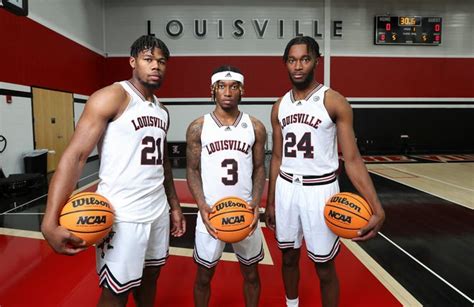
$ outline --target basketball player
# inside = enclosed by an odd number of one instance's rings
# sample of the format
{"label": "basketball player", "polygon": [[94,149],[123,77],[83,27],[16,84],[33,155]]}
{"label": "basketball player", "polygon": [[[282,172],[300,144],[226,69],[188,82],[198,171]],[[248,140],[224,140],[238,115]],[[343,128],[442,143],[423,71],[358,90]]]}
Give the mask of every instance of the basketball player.
{"label": "basketball player", "polygon": [[[215,70],[211,78],[211,95],[216,104],[214,111],[193,121],[187,129],[187,179],[189,187],[199,207],[195,237],[194,258],[197,264],[197,272],[194,288],[195,307],[208,306],[211,291],[210,285],[217,264],[226,244],[216,238],[216,230],[209,222],[208,216],[214,203],[223,197],[236,196],[247,201],[254,209],[254,218],[250,226],[252,230],[249,236],[242,241],[233,244],[233,248],[240,263],[240,267],[243,278],[245,306],[257,306],[260,294],[260,280],[258,270],[258,262],[263,259],[262,233],[258,227],[259,206],[265,180],[264,159],[264,145],[266,138],[266,129],[260,121],[240,111],[238,106],[243,93],[244,77],[236,67],[222,66]],[[228,141],[235,141],[230,146]]]}
{"label": "basketball player", "polygon": [[156,292],[156,281],[168,255],[170,224],[169,206],[171,206],[171,235],[180,237],[185,231],[185,223],[174,187],[171,169],[167,154],[166,136],[169,126],[168,112],[152,93],[163,83],[169,52],[167,46],[160,40],[152,36],[142,36],[133,43],[129,63],[133,70],[132,78],[106,87],[96,92],[89,98],[71,141],[64,153],[50,184],[46,212],[42,225],[42,233],[55,252],[73,256],[86,248],[83,241],[58,224],[59,212],[73,191],[87,158],[95,146],[98,145],[101,161],[99,173],[100,180],[97,191],[110,201],[115,211],[115,223],[109,237],[96,247],[97,270],[102,288],[98,306],[126,306],[129,292],[133,290],[135,300],[138,306],[153,306]]}
{"label": "basketball player", "polygon": [[283,255],[283,263],[282,272],[288,306],[298,306],[298,291],[300,248],[304,236],[309,258],[314,261],[319,279],[323,306],[337,306],[339,297],[339,284],[334,264],[334,259],[339,250],[339,238],[328,229],[324,220],[324,204],[329,197],[339,192],[338,184],[335,172],[338,167],[338,143],[342,151],[348,176],[361,195],[370,203],[374,213],[367,226],[360,230],[356,241],[362,241],[374,237],[382,225],[385,215],[370,178],[356,146],[353,128],[352,109],[344,97],[314,80],[314,73],[320,56],[318,43],[312,38],[305,36],[293,38],[287,45],[283,57],[293,88],[276,102],[272,108],[271,117],[273,132],[273,151],[271,160],[269,190],[266,209],[266,225],[276,232],[276,238]]}

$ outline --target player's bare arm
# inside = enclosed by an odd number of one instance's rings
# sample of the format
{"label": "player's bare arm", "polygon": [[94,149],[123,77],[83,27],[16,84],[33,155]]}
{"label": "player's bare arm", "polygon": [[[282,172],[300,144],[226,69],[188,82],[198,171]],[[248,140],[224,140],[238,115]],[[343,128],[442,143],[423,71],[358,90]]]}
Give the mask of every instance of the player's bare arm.
{"label": "player's bare arm", "polygon": [[265,158],[265,151],[264,147],[266,140],[266,130],[263,124],[257,119],[253,117],[250,117],[254,128],[255,134],[255,142],[253,146],[253,163],[252,186],[252,201],[251,205],[254,209],[254,220],[250,226],[252,229],[250,236],[256,228],[257,224],[259,220],[259,208],[264,187],[265,183],[265,168],[264,164]]}
{"label": "player's bare arm", "polygon": [[267,227],[272,230],[275,230],[275,206],[274,202],[275,198],[275,188],[276,180],[278,175],[282,160],[281,154],[282,152],[282,135],[281,128],[280,124],[278,120],[278,112],[280,104],[281,98],[273,105],[271,113],[272,137],[272,154],[270,163],[269,178],[269,182],[267,200],[265,215],[265,222]]}
{"label": "player's bare arm", "polygon": [[355,141],[353,126],[353,117],[352,108],[344,97],[338,93],[332,90],[328,90],[326,94],[326,108],[333,119],[336,123],[338,140],[344,159],[346,172],[353,185],[364,198],[368,201],[372,208],[374,213],[367,226],[361,229],[358,237],[352,240],[359,241],[367,240],[373,237],[377,234],[381,227],[385,218],[385,214],[377,195],[372,181],[369,175],[366,167],[361,157]]}
{"label": "player's bare arm", "polygon": [[216,230],[209,222],[208,216],[211,211],[211,209],[205,201],[200,170],[201,152],[201,134],[205,117],[200,117],[192,122],[187,129],[186,138],[187,145],[186,149],[187,171],[186,169],[188,186],[199,208],[204,224],[211,235],[216,238]]}
{"label": "player's bare arm", "polygon": [[[165,139],[164,144],[163,159],[164,179],[163,184],[169,205],[170,205],[171,223],[171,228],[170,232],[172,236],[176,237],[180,237],[185,233],[186,229],[186,221],[182,212],[181,208],[174,184],[174,182],[171,165],[169,161],[167,139]],[[168,116],[168,129],[170,125],[170,119],[168,109],[164,105],[160,104],[161,107],[167,112]]]}
{"label": "player's bare arm", "polygon": [[87,102],[83,113],[79,121],[70,143],[63,154],[50,184],[46,210],[41,229],[45,238],[51,246],[56,252],[71,255],[76,254],[85,249],[85,245],[83,241],[59,225],[58,217],[63,206],[73,191],[89,155],[98,142],[104,131],[109,120],[113,120],[121,114],[127,105],[129,98],[127,93],[118,85],[112,85],[94,93]]}

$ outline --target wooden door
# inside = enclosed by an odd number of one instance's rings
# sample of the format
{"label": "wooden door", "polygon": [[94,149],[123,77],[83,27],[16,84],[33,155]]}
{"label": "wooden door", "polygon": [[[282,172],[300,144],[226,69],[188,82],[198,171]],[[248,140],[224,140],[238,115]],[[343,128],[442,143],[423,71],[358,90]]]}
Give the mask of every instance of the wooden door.
{"label": "wooden door", "polygon": [[62,155],[71,138],[74,131],[73,97],[72,93],[61,92],[57,91],[38,88],[33,88],[33,115],[34,125],[35,149],[49,149],[47,171],[51,172],[55,171]]}

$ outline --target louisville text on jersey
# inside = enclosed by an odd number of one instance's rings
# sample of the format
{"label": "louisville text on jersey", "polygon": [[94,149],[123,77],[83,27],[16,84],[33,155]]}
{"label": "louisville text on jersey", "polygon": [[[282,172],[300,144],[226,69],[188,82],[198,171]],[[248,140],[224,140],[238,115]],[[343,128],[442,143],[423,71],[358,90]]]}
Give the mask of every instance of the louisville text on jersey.
{"label": "louisville text on jersey", "polygon": [[209,155],[219,151],[226,150],[231,150],[243,152],[243,153],[248,154],[252,146],[244,142],[237,140],[219,140],[206,145],[205,146]]}
{"label": "louisville text on jersey", "polygon": [[316,130],[322,121],[313,116],[308,115],[310,114],[300,113],[295,113],[297,114],[292,114],[287,116],[282,119],[280,124],[282,129],[286,126],[290,124],[292,124],[299,123],[308,125],[314,127]]}
{"label": "louisville text on jersey", "polygon": [[156,127],[161,129],[166,132],[167,127],[167,123],[161,119],[157,117],[153,116],[141,116],[134,119],[131,120],[131,121],[134,127],[135,131],[145,127]]}

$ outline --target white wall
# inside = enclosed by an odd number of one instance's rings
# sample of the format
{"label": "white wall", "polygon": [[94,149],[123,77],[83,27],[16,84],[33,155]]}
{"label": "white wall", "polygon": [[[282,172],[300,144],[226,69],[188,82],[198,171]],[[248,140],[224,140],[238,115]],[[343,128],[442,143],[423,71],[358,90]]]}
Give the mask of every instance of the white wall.
{"label": "white wall", "polygon": [[[6,96],[0,94],[0,135],[3,135],[7,140],[7,146],[4,152],[0,154],[0,164],[6,176],[17,173],[25,173],[23,158],[24,154],[35,150],[34,145],[32,102],[31,98],[13,96],[11,105],[6,103]],[[0,89],[12,90],[27,93],[32,92],[30,87],[8,83],[0,82]],[[86,104],[74,102],[74,120],[76,126]],[[74,98],[87,99],[87,96],[74,94]],[[96,156],[98,152],[96,147],[89,156]]]}
{"label": "white wall", "polygon": [[[429,1],[391,0],[382,1],[376,0],[360,0],[356,1],[338,0],[331,0],[332,8],[332,19],[343,20],[343,39],[331,41],[332,55],[356,55],[387,56],[456,57],[460,56],[467,57],[474,57],[474,41],[473,37],[474,25],[474,0],[458,0],[454,1],[436,0]],[[442,42],[440,46],[388,46],[374,45],[374,19],[375,15],[442,17]]]}
{"label": "white wall", "polygon": [[[285,45],[287,40],[295,35],[293,23],[295,19],[300,21],[300,32],[310,35],[313,33],[313,20],[318,19],[322,24],[323,20],[322,0],[276,1],[253,1],[247,0],[237,1],[162,1],[142,0],[136,1],[113,0],[105,2],[106,8],[106,49],[109,55],[127,55],[129,45],[138,37],[147,31],[147,20],[151,21],[151,32],[164,39],[174,55],[232,54],[240,55],[255,54],[265,55],[274,54],[280,54]],[[167,22],[175,19],[180,20],[183,24],[183,34],[178,38],[171,38],[165,34]],[[194,19],[207,20],[208,32],[206,38],[199,38],[194,35]],[[237,19],[242,19],[245,33],[239,40],[231,35],[235,30],[232,22]],[[265,19],[269,19],[265,33],[262,38],[258,37],[253,20],[259,24],[262,30]],[[278,40],[278,19],[284,19],[284,38]],[[222,38],[218,38],[218,20],[222,20],[223,25]]]}
{"label": "white wall", "polygon": [[[80,103],[74,102],[74,126],[77,127],[78,122],[82,114],[85,107],[85,103]],[[98,155],[97,145],[93,150],[89,156],[89,157]],[[74,95],[75,98],[85,99],[89,99],[88,98],[87,96],[79,95]]]}
{"label": "white wall", "polygon": [[104,5],[103,0],[33,0],[29,2],[29,18],[66,37],[100,54],[104,54]]}
{"label": "white wall", "polygon": [[[6,176],[16,173],[24,173],[23,154],[30,152],[34,149],[33,139],[33,130],[31,98],[19,97],[12,97],[12,104],[6,104],[6,96],[0,95],[0,135],[3,135],[7,140],[7,146],[4,152],[0,154],[0,164]],[[5,89],[30,92],[30,87],[16,85],[8,83],[0,82],[0,88]]]}
{"label": "white wall", "polygon": [[[313,20],[319,20],[319,32],[324,35],[324,0],[242,0],[238,2],[227,0],[187,0],[183,1],[167,0],[36,0],[29,2],[29,13],[28,17],[92,50],[101,54],[118,55],[128,55],[130,44],[139,36],[147,32],[147,19],[152,23],[151,31],[165,40],[174,55],[216,55],[220,54],[253,55],[280,55],[286,42],[295,34],[294,20],[299,20],[301,33],[309,35],[313,34]],[[334,39],[331,43],[331,55],[428,56],[473,57],[474,43],[473,35],[474,27],[474,1],[470,0],[447,1],[443,0],[420,1],[404,0],[360,0],[356,1],[340,0],[331,0],[331,13],[330,20],[343,20],[343,39]],[[443,43],[435,47],[377,46],[373,44],[374,28],[374,15],[408,15],[441,16],[443,20]],[[178,19],[183,23],[184,33],[178,38],[171,38],[165,34],[166,24],[173,19]],[[194,19],[208,21],[208,33],[205,38],[197,38],[194,34]],[[232,36],[234,29],[232,22],[241,18],[244,22],[245,35],[238,40]],[[262,26],[265,19],[269,21],[264,37],[258,39],[253,20],[257,20]],[[284,20],[284,36],[279,39],[277,23],[279,19]],[[223,21],[223,38],[217,38],[217,20]],[[323,38],[318,38],[319,42],[324,45]]]}
{"label": "white wall", "polygon": [[[214,1],[198,0],[194,1],[148,0],[129,1],[123,0],[105,0],[105,33],[107,53],[112,56],[123,56],[129,54],[129,46],[138,37],[147,32],[147,20],[151,20],[151,31],[167,43],[173,55],[281,55],[286,43],[296,33],[293,24],[295,20],[300,20],[300,34],[313,35],[313,20],[319,20],[319,33],[324,34],[324,0],[269,1],[271,0]],[[472,35],[474,28],[474,1],[470,0],[447,1],[443,0],[420,1],[404,0],[360,0],[356,1],[340,0],[331,0],[331,20],[342,20],[342,37],[331,40],[331,55],[413,56],[449,56],[458,57],[462,56],[473,57],[474,41]],[[442,44],[438,46],[386,46],[374,45],[374,16],[385,14],[397,15],[438,16],[443,18],[443,29]],[[181,36],[174,38],[166,34],[166,25],[173,19],[181,20],[184,29]],[[208,21],[208,34],[203,38],[199,38],[194,35],[194,19]],[[234,30],[233,23],[237,19],[244,20],[245,35],[237,40],[232,34]],[[263,25],[264,20],[268,20],[268,27],[262,38],[258,38],[252,22],[255,18]],[[284,36],[279,38],[277,34],[279,19],[284,20]],[[223,20],[223,38],[217,38],[217,21]],[[325,39],[317,38],[323,49]]]}

